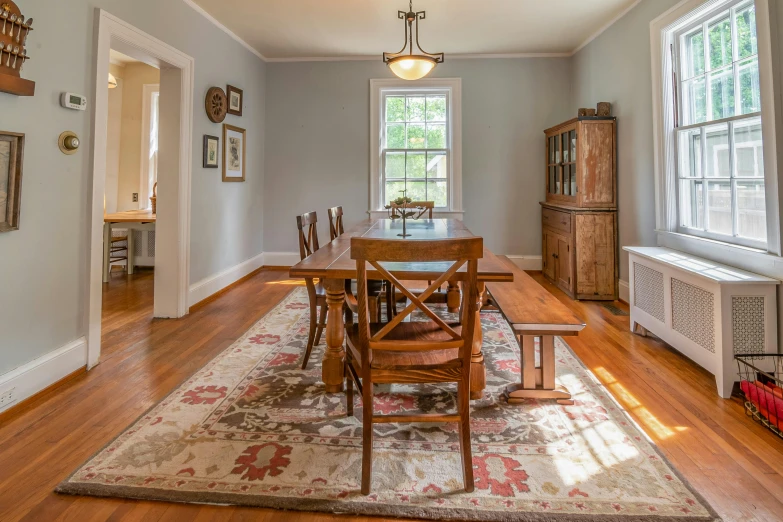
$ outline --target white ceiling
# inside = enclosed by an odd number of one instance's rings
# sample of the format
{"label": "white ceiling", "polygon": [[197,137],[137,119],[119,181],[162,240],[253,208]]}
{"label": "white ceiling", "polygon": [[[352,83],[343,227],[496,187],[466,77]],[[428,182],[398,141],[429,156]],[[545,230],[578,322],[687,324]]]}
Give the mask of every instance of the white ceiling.
{"label": "white ceiling", "polygon": [[113,49],[110,49],[110,63],[123,67],[130,63],[141,63],[136,59],[121,53]]}
{"label": "white ceiling", "polygon": [[[385,51],[397,52],[403,44],[403,22],[397,19],[397,10],[408,10],[408,0],[220,0],[184,0],[196,5],[267,59],[282,60],[309,58],[333,58],[376,57]],[[413,6],[415,11],[426,10],[427,18],[420,22],[420,43],[427,52],[444,52],[448,55],[521,54],[570,54],[636,4],[637,0],[415,0]]]}

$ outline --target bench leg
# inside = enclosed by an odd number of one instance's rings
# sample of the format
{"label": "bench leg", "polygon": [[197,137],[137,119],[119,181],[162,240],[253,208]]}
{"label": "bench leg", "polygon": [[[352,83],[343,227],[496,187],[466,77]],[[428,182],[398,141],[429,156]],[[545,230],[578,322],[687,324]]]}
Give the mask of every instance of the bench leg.
{"label": "bench leg", "polygon": [[540,367],[535,367],[535,341],[537,336],[521,336],[520,342],[522,366],[521,371],[521,383],[506,386],[506,395],[509,404],[523,404],[528,399],[556,399],[558,404],[573,405],[570,392],[565,387],[556,385],[555,380],[555,369],[554,336],[546,335],[540,337],[541,344],[540,355]]}

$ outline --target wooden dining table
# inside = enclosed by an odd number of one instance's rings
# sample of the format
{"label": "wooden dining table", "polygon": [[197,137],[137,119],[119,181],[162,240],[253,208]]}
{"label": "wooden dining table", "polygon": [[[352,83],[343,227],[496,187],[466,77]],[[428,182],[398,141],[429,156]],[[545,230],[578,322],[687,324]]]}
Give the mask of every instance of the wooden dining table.
{"label": "wooden dining table", "polygon": [[156,214],[150,209],[143,209],[139,210],[134,210],[104,214],[104,228],[103,232],[104,236],[103,245],[104,251],[103,276],[103,283],[109,282],[110,261],[111,263],[110,254],[112,232],[113,225],[121,225],[121,228],[128,230],[127,243],[127,274],[130,275],[134,273],[133,252],[133,230],[149,231],[155,229],[156,219]]}
{"label": "wooden dining table", "polygon": [[[291,268],[289,273],[291,278],[320,278],[325,287],[328,310],[326,329],[326,346],[322,363],[322,377],[327,393],[342,392],[344,380],[344,358],[345,320],[343,311],[346,297],[345,290],[345,279],[357,279],[356,262],[351,259],[351,237],[360,237],[384,239],[395,241],[409,241],[476,237],[461,221],[452,219],[430,219],[408,220],[406,228],[411,237],[398,237],[402,232],[402,220],[379,219],[363,221],[348,229],[343,234]],[[512,282],[514,278],[513,272],[485,246],[483,258],[478,261],[479,308],[483,302],[486,282]],[[384,263],[384,267],[398,279],[432,281],[447,270],[451,263],[428,263],[405,262],[401,263]],[[478,311],[475,318],[477,334],[472,347],[471,372],[471,399],[481,398],[486,384],[480,317]],[[447,305],[451,312],[459,310],[460,300],[459,282],[467,275],[464,266],[448,284]],[[381,280],[379,272],[368,265],[367,278]]]}

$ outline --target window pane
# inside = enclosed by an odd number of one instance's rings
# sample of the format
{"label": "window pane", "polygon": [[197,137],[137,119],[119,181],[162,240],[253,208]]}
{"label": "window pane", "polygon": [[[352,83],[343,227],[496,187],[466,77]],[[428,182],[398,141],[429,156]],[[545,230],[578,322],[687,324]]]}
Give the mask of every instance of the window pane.
{"label": "window pane", "polygon": [[738,213],[738,234],[743,237],[766,241],[766,227],[765,196],[764,181],[737,181]]}
{"label": "window pane", "polygon": [[563,193],[566,195],[570,195],[571,182],[570,175],[571,170],[570,169],[571,165],[563,165]]}
{"label": "window pane", "polygon": [[448,176],[448,165],[446,153],[435,153],[431,152],[427,154],[427,178],[439,178],[446,179]]}
{"label": "window pane", "polygon": [[426,188],[426,182],[422,181],[413,181],[415,182],[408,181],[406,185],[407,191],[405,195],[413,200],[411,201],[427,201]]}
{"label": "window pane", "polygon": [[427,140],[426,147],[431,149],[446,148],[446,128],[445,124],[433,124],[427,123]]}
{"label": "window pane", "polygon": [[427,184],[427,194],[426,201],[434,201],[436,207],[446,207],[448,204],[448,196],[447,183],[444,181],[429,181]]}
{"label": "window pane", "polygon": [[680,215],[681,225],[685,227],[703,229],[703,218],[704,200],[703,181],[690,181],[684,180],[680,182]]}
{"label": "window pane", "polygon": [[686,125],[705,122],[707,118],[705,78],[702,76],[682,83],[683,113]]}
{"label": "window pane", "polygon": [[703,75],[705,71],[704,64],[704,43],[703,32],[700,28],[699,30],[683,37],[682,70],[683,79],[688,79],[699,75]]}
{"label": "window pane", "polygon": [[407,97],[407,121],[420,122],[425,121],[425,97]]}
{"label": "window pane", "polygon": [[760,88],[759,77],[758,58],[754,57],[742,61],[738,64],[740,87],[740,106],[741,114],[747,114],[761,111],[760,98]]}
{"label": "window pane", "polygon": [[386,183],[385,202],[391,202],[397,198],[402,196],[402,192],[405,188],[405,181],[387,181]]}
{"label": "window pane", "polygon": [[550,165],[555,163],[555,138],[550,136],[549,141],[549,161]]}
{"label": "window pane", "polygon": [[426,117],[427,121],[433,122],[431,121],[446,122],[446,96],[428,96],[427,98]]}
{"label": "window pane", "polygon": [[553,166],[549,166],[549,182],[548,187],[549,193],[556,193],[556,181],[557,177],[556,170],[557,167]]}
{"label": "window pane", "polygon": [[424,178],[426,174],[426,152],[409,152],[407,155],[407,179],[416,178]]}
{"label": "window pane", "polygon": [[405,97],[386,97],[386,122],[405,122]]}
{"label": "window pane", "polygon": [[750,6],[738,12],[736,16],[737,28],[738,50],[740,59],[750,56],[758,54],[756,28],[755,5],[751,4]]}
{"label": "window pane", "polygon": [[679,132],[679,139],[678,148],[679,158],[678,173],[679,177],[701,177],[701,129],[693,129]]}
{"label": "window pane", "polygon": [[561,158],[560,145],[561,145],[559,136],[556,136],[552,139],[554,139],[554,161],[555,163],[559,163],[561,162]]}
{"label": "window pane", "polygon": [[710,177],[725,177],[727,178],[731,176],[729,147],[728,130],[728,124],[706,127],[706,154],[705,158],[706,164],[706,169],[705,176]]}
{"label": "window pane", "polygon": [[577,192],[577,165],[576,163],[571,166],[571,194],[576,196]]}
{"label": "window pane", "polygon": [[756,177],[763,178],[764,174],[762,132],[760,117],[734,123],[734,130],[736,173],[736,177]]}
{"label": "window pane", "polygon": [[405,152],[388,152],[385,157],[385,174],[386,178],[405,178]]}
{"label": "window pane", "polygon": [[576,161],[576,146],[577,141],[576,136],[576,132],[577,131],[573,130],[569,133],[570,140],[571,154],[570,152],[571,161]]}
{"label": "window pane", "polygon": [[400,149],[405,148],[405,124],[387,124],[386,129],[386,148],[392,148],[390,149],[398,148]]}
{"label": "window pane", "polygon": [[560,135],[562,142],[561,146],[563,155],[563,162],[568,162],[572,161],[570,158],[570,146],[569,142],[568,133],[564,133]]}
{"label": "window pane", "polygon": [[425,128],[425,124],[408,124],[408,133],[407,148],[412,149],[417,149],[426,148]]}
{"label": "window pane", "polygon": [[714,70],[732,63],[732,50],[731,27],[730,17],[725,18],[708,26],[709,50],[710,70]]}
{"label": "window pane", "polygon": [[710,86],[712,101],[712,109],[711,120],[720,119],[734,116],[735,112],[733,66],[729,66],[709,75],[710,79]]}
{"label": "window pane", "polygon": [[562,177],[562,172],[563,168],[562,166],[558,166],[557,168],[556,166],[557,175],[556,173],[555,189],[555,193],[558,194],[562,194],[562,187],[561,183]]}
{"label": "window pane", "polygon": [[726,235],[733,235],[731,197],[731,182],[727,180],[724,182],[712,182],[708,183],[708,195],[709,231]]}

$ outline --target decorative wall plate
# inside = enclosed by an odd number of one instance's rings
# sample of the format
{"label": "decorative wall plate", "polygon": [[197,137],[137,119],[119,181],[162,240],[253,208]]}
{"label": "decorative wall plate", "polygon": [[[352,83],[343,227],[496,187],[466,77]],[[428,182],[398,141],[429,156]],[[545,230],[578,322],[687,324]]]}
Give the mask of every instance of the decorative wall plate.
{"label": "decorative wall plate", "polygon": [[228,107],[227,97],[224,91],[219,87],[213,87],[208,90],[205,101],[205,109],[209,119],[213,122],[218,123],[223,122],[226,116]]}

